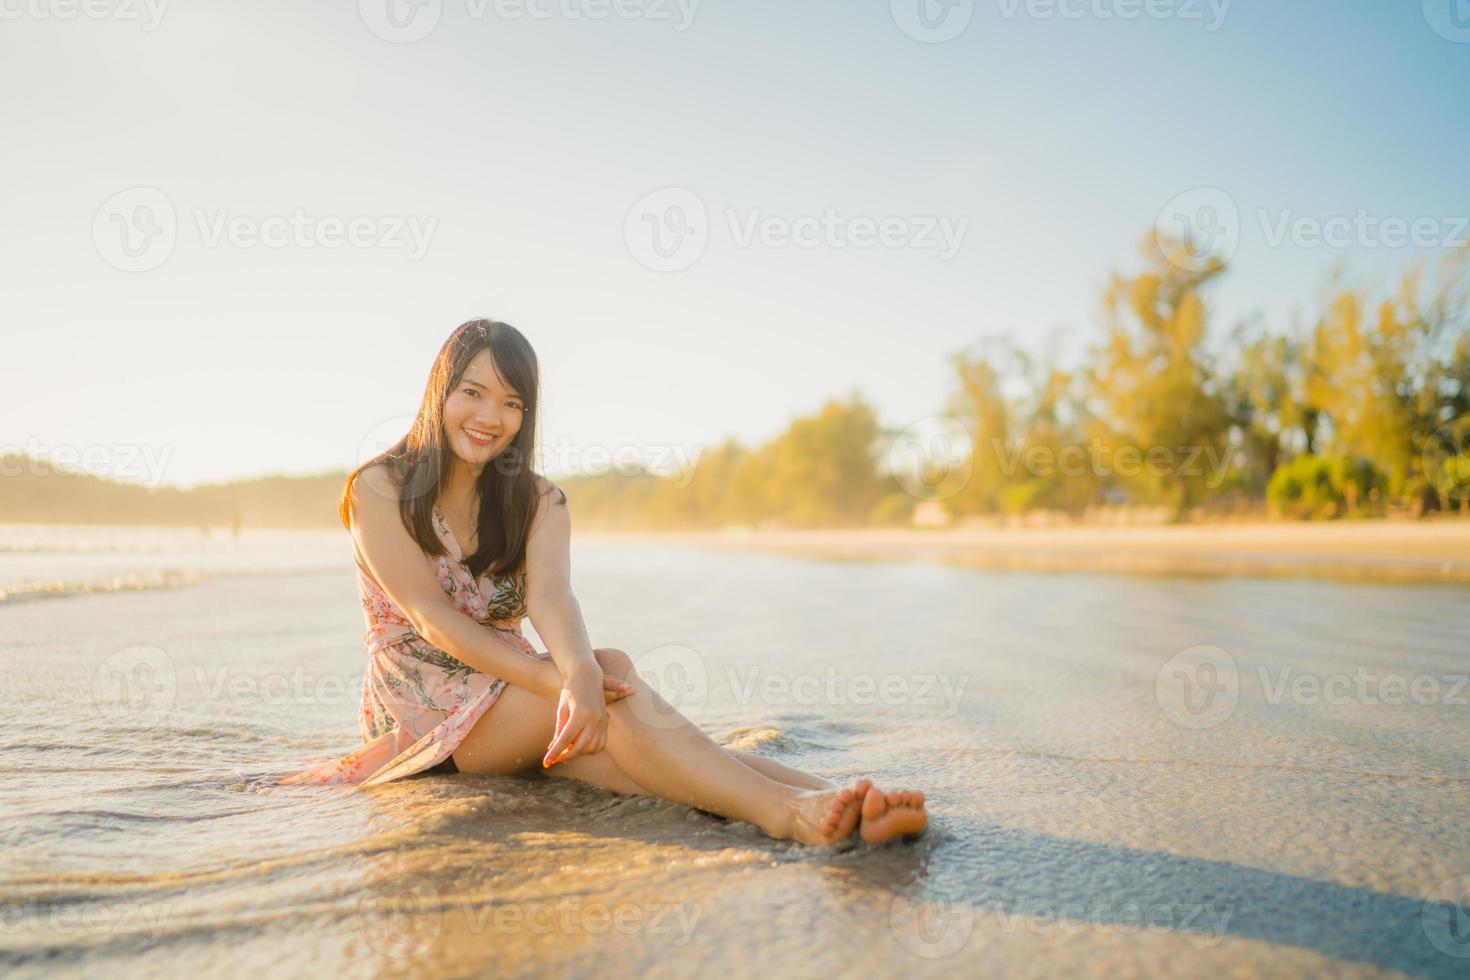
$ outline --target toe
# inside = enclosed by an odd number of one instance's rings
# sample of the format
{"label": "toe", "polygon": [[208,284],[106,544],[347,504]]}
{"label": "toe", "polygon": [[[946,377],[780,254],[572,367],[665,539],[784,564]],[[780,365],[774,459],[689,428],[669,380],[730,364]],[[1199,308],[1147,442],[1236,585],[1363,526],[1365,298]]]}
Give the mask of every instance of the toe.
{"label": "toe", "polygon": [[833,832],[840,824],[851,803],[851,793],[845,790],[834,796],[828,810],[825,814],[822,821],[822,829],[826,832]]}
{"label": "toe", "polygon": [[851,836],[859,823],[862,800],[854,791],[845,789],[841,795],[843,804],[840,810],[836,811],[838,815],[830,832],[830,837],[833,842],[845,839]]}
{"label": "toe", "polygon": [[876,820],[886,813],[888,806],[884,794],[875,787],[870,787],[864,798],[861,813],[863,820]]}

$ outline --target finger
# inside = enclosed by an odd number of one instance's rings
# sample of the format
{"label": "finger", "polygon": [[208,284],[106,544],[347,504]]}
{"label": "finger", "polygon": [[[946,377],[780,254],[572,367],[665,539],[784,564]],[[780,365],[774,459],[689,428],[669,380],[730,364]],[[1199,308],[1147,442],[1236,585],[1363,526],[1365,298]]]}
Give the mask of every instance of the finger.
{"label": "finger", "polygon": [[548,766],[555,765],[568,759],[577,754],[577,746],[579,736],[574,735],[560,752],[550,758]]}
{"label": "finger", "polygon": [[569,721],[567,728],[562,734],[561,745],[559,749],[554,743],[548,750],[545,761],[546,766],[554,765],[576,754],[575,747],[579,744],[585,743],[586,737],[585,725],[576,721]]}
{"label": "finger", "polygon": [[589,747],[595,735],[594,726],[589,725],[580,730],[569,743],[561,755],[559,761],[563,761],[579,755],[589,754]]}
{"label": "finger", "polygon": [[560,761],[564,761],[581,753],[581,747],[585,741],[580,734],[574,737],[568,744],[561,754]]}
{"label": "finger", "polygon": [[543,757],[543,767],[547,767],[557,761],[569,742],[573,734],[569,725],[559,728]]}
{"label": "finger", "polygon": [[564,743],[565,737],[569,734],[567,730],[573,720],[574,710],[572,705],[566,695],[567,693],[564,688],[561,700],[559,702],[555,717],[555,723],[552,742],[553,747],[559,739]]}
{"label": "finger", "polygon": [[605,742],[605,726],[593,725],[584,730],[576,748],[576,754],[591,755],[601,750]]}

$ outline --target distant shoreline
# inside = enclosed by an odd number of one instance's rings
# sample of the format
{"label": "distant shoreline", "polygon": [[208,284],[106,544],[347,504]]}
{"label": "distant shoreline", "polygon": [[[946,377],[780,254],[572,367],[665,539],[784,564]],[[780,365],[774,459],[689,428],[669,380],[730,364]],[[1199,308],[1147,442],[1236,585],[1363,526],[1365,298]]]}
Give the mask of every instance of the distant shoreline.
{"label": "distant shoreline", "polygon": [[[574,527],[574,542],[615,545],[717,548],[763,551],[834,560],[933,561],[996,569],[1143,574],[1277,576],[1397,582],[1470,583],[1470,518],[1456,516],[1425,519],[1376,519],[1329,521],[1245,521],[1167,525],[1098,525],[937,528],[864,528],[797,530],[609,530]],[[92,535],[138,537],[138,547],[146,546],[152,531],[182,540],[200,537],[200,528],[190,525],[98,524],[0,522],[0,551],[73,549]],[[246,526],[242,536],[248,540],[297,534],[349,536],[340,526],[286,527]],[[206,539],[226,544],[232,536],[227,528],[209,527]]]}
{"label": "distant shoreline", "polygon": [[713,531],[577,531],[578,539],[611,544],[661,543],[668,546],[734,548],[840,560],[920,560],[1013,570],[1312,577],[1411,582],[1470,582],[1470,519],[1457,517],[1428,520],[1371,520],[1323,522],[1259,522],[1150,526],[927,529],[895,528],[727,532]]}

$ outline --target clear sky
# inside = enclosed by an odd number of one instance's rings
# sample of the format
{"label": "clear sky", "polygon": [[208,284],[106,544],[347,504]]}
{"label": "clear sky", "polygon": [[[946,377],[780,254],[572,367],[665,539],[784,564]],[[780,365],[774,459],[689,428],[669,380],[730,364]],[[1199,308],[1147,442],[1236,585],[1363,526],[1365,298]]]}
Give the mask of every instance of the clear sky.
{"label": "clear sky", "polygon": [[[1470,18],[1451,18],[1451,0],[975,0],[913,16],[917,0],[448,0],[303,3],[298,0],[90,0],[0,0],[0,200],[1,447],[91,454],[94,469],[174,484],[349,466],[382,423],[414,411],[434,353],[455,324],[478,314],[507,320],[526,332],[543,360],[545,444],[579,448],[693,449],[732,434],[751,445],[856,386],[895,428],[943,409],[949,353],[1002,332],[1036,344],[1052,330],[1066,350],[1079,351],[1095,336],[1097,295],[1111,270],[1135,268],[1137,243],[1177,195],[1204,186],[1239,209],[1232,272],[1217,294],[1216,328],[1258,308],[1278,325],[1317,295],[1334,263],[1376,280],[1470,232],[1455,221],[1470,214]],[[1279,221],[1426,219],[1424,244],[1392,246],[1377,231],[1352,231],[1346,244],[1270,240]],[[682,217],[704,251],[650,252],[651,234],[673,234]],[[781,242],[827,215],[838,229],[810,247]],[[861,245],[860,224],[893,217],[891,244]],[[357,218],[357,244],[339,244],[341,226]],[[948,255],[937,229],[964,230]]]}

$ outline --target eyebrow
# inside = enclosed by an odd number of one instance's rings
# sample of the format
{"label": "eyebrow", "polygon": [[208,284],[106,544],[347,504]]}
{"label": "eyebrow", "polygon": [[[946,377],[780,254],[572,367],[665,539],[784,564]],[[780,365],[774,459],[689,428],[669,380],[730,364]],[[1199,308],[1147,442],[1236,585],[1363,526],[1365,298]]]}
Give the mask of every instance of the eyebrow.
{"label": "eyebrow", "polygon": [[[487,390],[486,386],[476,381],[468,379],[463,379],[461,383],[475,386],[475,387]],[[520,394],[513,392],[509,392],[509,397],[511,397],[524,400]]]}

